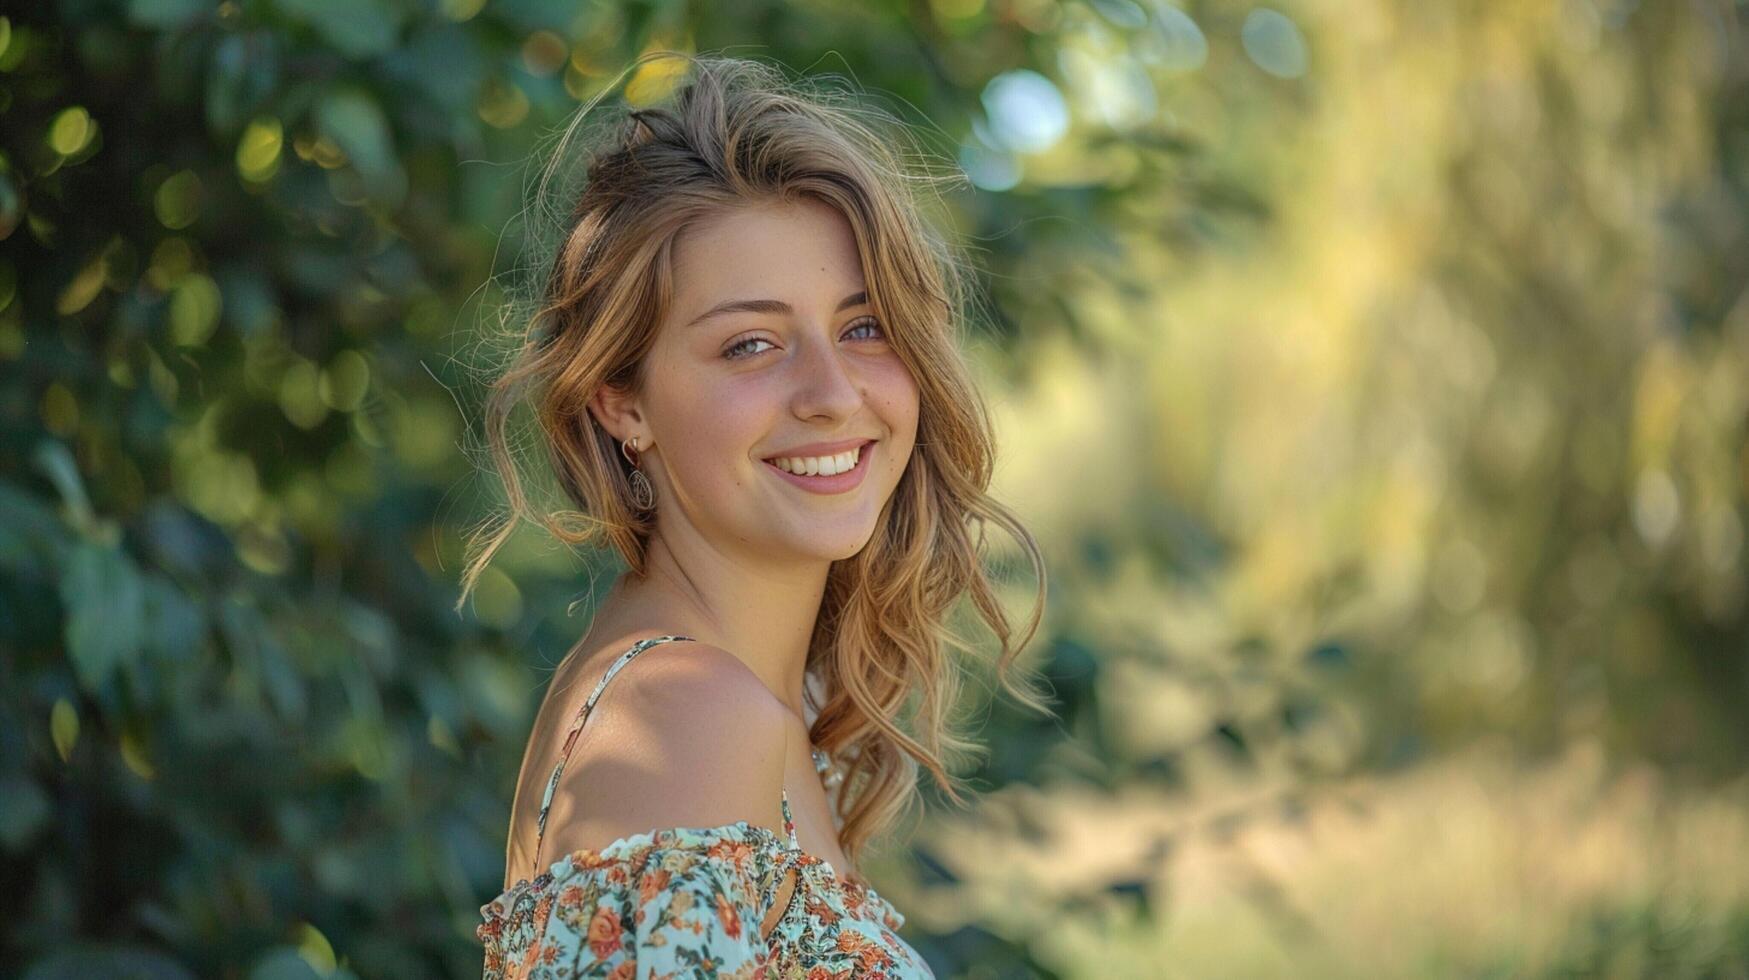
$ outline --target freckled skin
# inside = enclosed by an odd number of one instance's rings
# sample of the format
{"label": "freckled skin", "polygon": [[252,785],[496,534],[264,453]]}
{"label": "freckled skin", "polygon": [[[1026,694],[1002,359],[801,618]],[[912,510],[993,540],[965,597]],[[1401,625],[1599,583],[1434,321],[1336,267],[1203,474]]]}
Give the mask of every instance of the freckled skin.
{"label": "freckled skin", "polygon": [[[918,388],[866,303],[838,312],[840,300],[866,287],[852,230],[842,215],[826,204],[805,200],[792,204],[742,207],[683,232],[675,249],[676,297],[649,356],[651,383],[643,399],[658,451],[651,454],[658,491],[667,494],[664,533],[696,534],[753,567],[851,557],[865,545],[912,452],[918,420]],[[787,483],[762,458],[799,444],[852,437],[876,437],[868,474],[858,489],[842,494],[814,495]],[[793,313],[733,312],[690,324],[690,320],[722,301],[770,298],[790,304]],[[739,358],[725,359],[724,352],[738,344]]]}

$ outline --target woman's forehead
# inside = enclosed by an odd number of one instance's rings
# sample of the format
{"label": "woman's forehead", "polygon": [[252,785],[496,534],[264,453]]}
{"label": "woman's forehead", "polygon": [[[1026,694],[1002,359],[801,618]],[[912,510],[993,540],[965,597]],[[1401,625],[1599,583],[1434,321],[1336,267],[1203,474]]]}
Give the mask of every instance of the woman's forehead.
{"label": "woman's forehead", "polygon": [[689,320],[732,294],[739,299],[771,298],[801,304],[840,287],[861,287],[862,271],[854,236],[846,218],[828,205],[805,200],[794,204],[773,203],[738,207],[714,216],[684,231],[675,243],[677,313]]}

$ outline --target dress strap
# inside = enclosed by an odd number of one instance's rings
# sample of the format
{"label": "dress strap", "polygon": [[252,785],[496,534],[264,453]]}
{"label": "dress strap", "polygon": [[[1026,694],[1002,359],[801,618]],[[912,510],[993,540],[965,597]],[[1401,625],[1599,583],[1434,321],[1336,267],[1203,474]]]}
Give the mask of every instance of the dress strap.
{"label": "dress strap", "polygon": [[542,866],[540,862],[540,849],[549,808],[564,766],[575,743],[596,702],[613,676],[636,655],[653,646],[670,641],[687,641],[693,638],[681,635],[663,635],[640,640],[610,665],[576,715],[564,741],[559,759],[548,780],[537,818],[537,835],[534,852],[535,874],[540,873]]}
{"label": "dress strap", "polygon": [[785,831],[788,837],[790,850],[801,850],[791,813],[790,805],[786,786],[781,791],[781,800]]}

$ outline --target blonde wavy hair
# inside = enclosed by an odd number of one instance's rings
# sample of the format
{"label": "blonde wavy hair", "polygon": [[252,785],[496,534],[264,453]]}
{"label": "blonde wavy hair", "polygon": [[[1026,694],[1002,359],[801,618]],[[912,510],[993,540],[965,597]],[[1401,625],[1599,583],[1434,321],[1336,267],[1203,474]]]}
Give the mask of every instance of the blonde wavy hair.
{"label": "blonde wavy hair", "polygon": [[[553,215],[551,241],[533,248],[538,275],[528,303],[502,305],[509,362],[490,385],[484,435],[508,504],[470,533],[459,611],[493,555],[523,520],[535,522],[568,546],[608,541],[637,579],[646,575],[646,546],[655,522],[631,505],[628,462],[585,406],[601,384],[640,390],[643,364],[672,296],[673,243],[684,227],[729,207],[810,196],[842,212],[855,234],[871,306],[921,391],[916,449],[869,542],[858,554],[832,564],[807,658],[813,741],[842,763],[845,779],[837,801],[841,846],[854,863],[867,842],[899,820],[918,797],[918,767],[925,767],[954,803],[964,804],[943,760],[979,747],[954,730],[961,679],[946,647],[973,653],[946,625],[950,607],[964,594],[1000,642],[995,675],[1023,705],[1050,714],[1015,659],[1038,629],[1045,602],[1045,567],[1036,542],[1013,514],[988,496],[995,450],[992,426],[954,338],[966,300],[964,269],[922,218],[916,188],[937,180],[924,166],[905,166],[897,119],[823,86],[789,79],[775,66],[744,59],[654,51],[636,60],[626,72],[678,58],[673,98],[627,112],[587,156],[566,152],[609,87],[580,108],[559,137],[530,204],[534,218]],[[1017,640],[980,562],[989,523],[1009,531],[1033,565],[1038,585],[1032,617]],[[512,412],[526,397],[534,409],[535,432],[570,507],[548,509],[531,505],[508,434]],[[564,180],[570,160],[582,160],[581,174]],[[553,196],[573,207],[545,211]]]}

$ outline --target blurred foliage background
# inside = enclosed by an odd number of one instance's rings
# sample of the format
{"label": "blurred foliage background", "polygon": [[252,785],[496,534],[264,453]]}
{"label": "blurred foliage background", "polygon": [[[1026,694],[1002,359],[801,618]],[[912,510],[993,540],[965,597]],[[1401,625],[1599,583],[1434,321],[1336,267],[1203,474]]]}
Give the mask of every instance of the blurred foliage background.
{"label": "blurred foliage background", "polygon": [[[969,766],[981,803],[966,813],[935,805],[868,869],[909,918],[905,932],[943,976],[1749,976],[1749,629],[1743,548],[1749,477],[1749,71],[1742,0],[1318,0],[1262,6],[1223,0],[957,0],[718,4],[452,0],[61,0],[0,15],[0,871],[7,900],[0,974],[43,977],[413,977],[477,975],[479,907],[499,890],[511,785],[547,673],[587,622],[587,583],[617,569],[527,537],[503,555],[465,617],[453,613],[462,532],[493,499],[465,451],[479,400],[471,361],[536,141],[644,49],[721,50],[852,77],[930,135],[970,178],[946,203],[994,304],[967,337],[1002,427],[998,493],[1033,523],[1051,560],[1050,613],[1030,657],[1054,685],[1060,717],[1041,720],[1000,701],[970,703],[992,751]],[[644,74],[626,96],[650,98],[672,80]],[[1009,581],[1017,613],[1034,583]]]}

